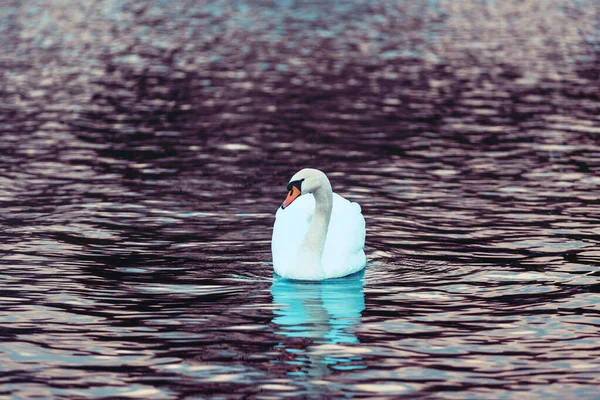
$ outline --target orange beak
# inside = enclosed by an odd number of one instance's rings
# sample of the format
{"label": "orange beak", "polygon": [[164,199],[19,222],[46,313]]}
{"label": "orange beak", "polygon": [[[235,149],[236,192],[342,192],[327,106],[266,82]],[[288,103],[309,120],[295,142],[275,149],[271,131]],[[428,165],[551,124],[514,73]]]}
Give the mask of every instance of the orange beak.
{"label": "orange beak", "polygon": [[284,209],[290,205],[295,199],[299,197],[301,193],[300,191],[297,187],[293,186],[292,187],[283,203],[282,204],[282,209]]}

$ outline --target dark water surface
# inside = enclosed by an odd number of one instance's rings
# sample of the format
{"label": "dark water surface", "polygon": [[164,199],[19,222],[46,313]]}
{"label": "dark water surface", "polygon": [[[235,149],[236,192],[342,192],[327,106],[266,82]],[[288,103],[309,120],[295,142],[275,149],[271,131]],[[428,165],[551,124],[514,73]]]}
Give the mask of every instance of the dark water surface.
{"label": "dark water surface", "polygon": [[[138,1],[4,0],[0,22],[0,396],[19,398],[275,398],[279,397],[510,398],[600,398],[600,7],[596,1],[444,1]],[[337,192],[361,204],[367,223],[367,268],[364,274],[324,283],[296,283],[272,277],[270,242],[274,213],[285,196],[287,180],[303,166],[325,170]]]}

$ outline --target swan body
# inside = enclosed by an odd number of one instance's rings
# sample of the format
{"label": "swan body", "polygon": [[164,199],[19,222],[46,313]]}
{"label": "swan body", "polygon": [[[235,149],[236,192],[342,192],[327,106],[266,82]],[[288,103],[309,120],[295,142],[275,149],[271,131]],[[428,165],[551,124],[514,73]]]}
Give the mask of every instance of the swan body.
{"label": "swan body", "polygon": [[332,191],[331,184],[324,173],[315,169],[303,169],[292,177],[288,185],[289,195],[276,213],[272,242],[272,250],[274,270],[277,274],[285,278],[299,280],[321,280],[349,275],[362,270],[367,262],[364,251],[365,235],[365,221],[359,204],[347,200]]}

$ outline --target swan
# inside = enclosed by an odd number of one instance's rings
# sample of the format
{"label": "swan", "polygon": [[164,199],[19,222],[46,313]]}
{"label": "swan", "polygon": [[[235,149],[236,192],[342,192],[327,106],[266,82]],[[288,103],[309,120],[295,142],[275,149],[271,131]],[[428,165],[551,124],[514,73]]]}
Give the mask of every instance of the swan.
{"label": "swan", "polygon": [[347,200],[332,191],[330,181],[324,173],[317,169],[307,168],[296,173],[287,184],[288,195],[276,213],[271,246],[275,273],[284,278],[296,280],[321,280],[341,277],[355,273],[363,269],[366,263],[366,257],[364,252],[365,234],[365,221],[359,204]]}

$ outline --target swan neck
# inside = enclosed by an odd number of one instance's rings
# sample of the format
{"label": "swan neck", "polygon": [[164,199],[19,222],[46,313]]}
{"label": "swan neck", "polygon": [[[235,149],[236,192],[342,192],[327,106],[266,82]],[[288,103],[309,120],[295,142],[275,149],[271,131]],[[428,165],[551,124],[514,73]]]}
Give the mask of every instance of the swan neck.
{"label": "swan neck", "polygon": [[318,213],[325,217],[330,218],[332,209],[333,198],[332,189],[328,181],[326,184],[322,184],[313,194],[315,198],[315,214]]}
{"label": "swan neck", "polygon": [[310,250],[309,252],[314,259],[309,262],[313,265],[318,265],[318,267],[323,273],[322,266],[322,258],[327,237],[328,229],[332,211],[333,201],[333,196],[331,186],[328,181],[324,181],[313,193],[315,200],[315,211],[304,242],[304,247]]}

